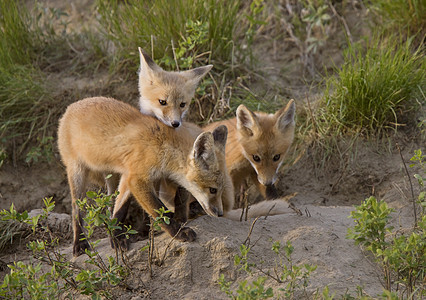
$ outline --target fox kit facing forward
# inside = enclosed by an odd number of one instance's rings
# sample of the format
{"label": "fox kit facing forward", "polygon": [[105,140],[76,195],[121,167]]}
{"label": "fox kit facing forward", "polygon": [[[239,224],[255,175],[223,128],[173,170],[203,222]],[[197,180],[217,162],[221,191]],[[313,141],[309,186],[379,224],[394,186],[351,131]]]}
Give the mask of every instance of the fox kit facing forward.
{"label": "fox kit facing forward", "polygon": [[226,162],[236,191],[242,185],[245,179],[251,178],[263,196],[267,199],[277,198],[278,194],[274,186],[278,176],[278,171],[283,161],[285,155],[293,141],[295,124],[294,120],[295,114],[295,104],[293,99],[288,104],[274,114],[268,114],[260,112],[255,113],[251,111],[242,104],[237,108],[236,117],[232,119],[213,123],[208,125],[205,129],[210,130],[219,125],[226,125],[229,131],[226,149]]}
{"label": "fox kit facing forward", "polygon": [[146,54],[139,47],[140,59],[139,84],[140,100],[140,109],[143,114],[154,116],[168,126],[177,128],[182,124],[182,120],[188,109],[196,89],[201,79],[211,70],[212,65],[204,66],[185,71],[177,72],[171,72],[165,71],[160,67]]}
{"label": "fox kit facing forward", "polygon": [[[222,197],[233,199],[232,185],[225,164],[225,147],[227,136],[227,128],[221,125],[211,132],[202,132],[196,138],[185,126],[175,129],[165,125],[154,117],[143,115],[135,108],[125,103],[109,98],[98,97],[84,99],[70,105],[59,122],[58,135],[59,152],[66,169],[72,197],[72,209],[74,236],[73,254],[77,256],[84,252],[89,246],[86,240],[81,240],[82,230],[82,216],[75,201],[84,197],[87,183],[93,173],[103,174],[116,173],[121,175],[118,189],[119,193],[114,206],[113,217],[122,222],[127,211],[127,199],[132,194],[145,211],[152,216],[158,216],[157,212],[163,205],[155,195],[155,186],[163,177],[183,187],[193,195],[207,213],[212,216],[220,216],[230,207],[223,207],[223,203],[227,205],[228,201],[223,202]],[[163,229],[170,235],[182,241],[191,241],[195,239],[195,231],[186,227],[181,229],[181,223],[172,217],[169,224],[162,224]],[[127,247],[126,240],[121,240],[122,247]]]}

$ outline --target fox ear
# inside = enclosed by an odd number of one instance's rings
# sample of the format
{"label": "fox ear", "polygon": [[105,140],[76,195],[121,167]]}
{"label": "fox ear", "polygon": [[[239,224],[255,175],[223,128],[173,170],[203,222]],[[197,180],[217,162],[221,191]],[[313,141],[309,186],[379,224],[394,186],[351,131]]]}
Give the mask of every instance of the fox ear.
{"label": "fox ear", "polygon": [[214,143],[221,146],[223,148],[223,152],[225,149],[226,142],[227,140],[228,130],[226,126],[224,125],[220,125],[213,130],[212,134],[214,139]]}
{"label": "fox ear", "polygon": [[182,75],[189,80],[188,84],[192,85],[195,88],[199,83],[202,78],[212,69],[213,65],[209,65],[205,66],[199,67],[189,70],[180,72],[179,74]]}
{"label": "fox ear", "polygon": [[147,79],[152,80],[155,73],[156,72],[162,71],[162,68],[157,65],[139,46],[138,48],[140,56],[140,66],[139,77],[140,79],[145,78],[149,78]]}
{"label": "fox ear", "polygon": [[236,114],[237,122],[237,128],[240,133],[244,135],[249,137],[254,135],[255,134],[259,131],[259,127],[256,115],[242,104],[237,108]]}
{"label": "fox ear", "polygon": [[295,117],[295,110],[296,110],[294,101],[292,98],[288,103],[285,108],[278,111],[277,116],[277,120],[276,125],[280,132],[285,133],[289,128],[294,127],[295,123],[294,119]]}
{"label": "fox ear", "polygon": [[214,151],[214,139],[212,133],[208,132],[202,132],[197,138],[194,143],[193,150],[193,158],[195,163],[201,165],[204,169],[209,169],[209,166],[215,162],[216,157]]}

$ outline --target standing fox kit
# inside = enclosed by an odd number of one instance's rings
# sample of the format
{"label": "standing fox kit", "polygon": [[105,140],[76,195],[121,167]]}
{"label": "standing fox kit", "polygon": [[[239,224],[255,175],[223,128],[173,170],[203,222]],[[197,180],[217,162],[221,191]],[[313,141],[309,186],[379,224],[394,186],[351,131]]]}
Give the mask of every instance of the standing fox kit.
{"label": "standing fox kit", "polygon": [[196,89],[201,79],[211,70],[212,65],[204,66],[185,71],[177,72],[173,72],[165,71],[160,67],[146,54],[139,47],[140,61],[139,81],[140,103],[140,109],[143,114],[154,116],[168,126],[178,128],[181,124],[184,116],[188,110],[191,101],[194,95]]}
{"label": "standing fox kit", "polygon": [[[228,203],[233,197],[233,191],[225,163],[225,147],[227,136],[227,127],[219,126],[212,132],[202,132],[195,139],[193,133],[184,126],[176,129],[166,126],[154,117],[143,115],[135,108],[127,104],[110,98],[96,97],[81,100],[70,105],[59,122],[58,135],[59,152],[66,169],[72,197],[72,218],[74,234],[74,243],[73,254],[77,256],[83,253],[89,246],[86,240],[80,240],[82,236],[82,217],[75,200],[84,198],[90,175],[99,174],[117,173],[121,175],[118,188],[119,194],[116,199],[112,216],[122,222],[127,212],[128,200],[131,193],[147,213],[154,217],[158,216],[157,212],[163,205],[155,195],[155,185],[163,178],[170,180],[183,187],[193,195],[210,216],[222,216],[225,209],[229,210],[233,203]],[[169,224],[162,224],[162,228],[170,235],[182,241],[191,241],[195,239],[195,232],[189,227],[182,228],[179,220],[171,218]],[[119,244],[127,248],[126,241],[122,239]],[[223,203],[222,197],[229,199]]]}
{"label": "standing fox kit", "polygon": [[274,186],[278,176],[278,172],[287,151],[294,139],[295,118],[295,104],[293,99],[285,107],[279,110],[274,114],[268,114],[260,112],[255,113],[251,111],[242,104],[237,109],[235,118],[210,124],[205,129],[210,130],[220,125],[226,125],[229,131],[226,149],[226,157],[227,167],[233,182],[234,187],[237,191],[246,178],[251,178],[263,196],[268,199],[277,198],[278,194]]}

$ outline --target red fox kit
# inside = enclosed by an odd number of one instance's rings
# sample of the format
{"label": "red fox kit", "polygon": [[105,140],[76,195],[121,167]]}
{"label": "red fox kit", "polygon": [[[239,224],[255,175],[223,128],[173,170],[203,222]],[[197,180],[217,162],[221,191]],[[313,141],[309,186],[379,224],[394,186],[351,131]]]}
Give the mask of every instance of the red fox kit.
{"label": "red fox kit", "polygon": [[[131,193],[147,213],[154,217],[158,215],[155,211],[163,206],[155,195],[155,186],[163,177],[183,187],[193,195],[207,213],[212,216],[222,216],[224,211],[229,209],[228,205],[233,205],[233,189],[225,164],[225,147],[227,136],[227,126],[219,126],[211,132],[202,132],[197,137],[184,126],[176,129],[166,126],[154,117],[143,115],[135,108],[125,103],[110,98],[96,97],[81,100],[70,105],[59,122],[58,135],[59,152],[66,169],[71,192],[74,236],[73,254],[77,256],[84,252],[89,246],[86,240],[81,241],[82,229],[82,217],[75,200],[85,196],[86,186],[92,174],[101,174],[116,173],[121,175],[118,188],[119,194],[114,204],[113,217],[122,222],[127,208],[128,199]],[[185,227],[180,230],[181,222],[172,217],[169,225],[163,223],[162,228],[170,235],[182,241],[191,241],[195,239],[195,233],[191,228]],[[119,243],[126,247],[126,240]],[[226,202],[221,198],[227,198]]]}
{"label": "red fox kit", "polygon": [[295,124],[294,120],[295,114],[295,105],[294,100],[290,100],[286,107],[281,109],[274,114],[268,114],[260,112],[254,113],[241,104],[237,109],[236,118],[213,123],[208,125],[205,129],[210,130],[220,125],[226,125],[228,129],[228,136],[226,148],[226,164],[232,178],[233,185],[237,191],[246,178],[251,178],[258,188],[263,196],[268,199],[277,198],[278,194],[274,186],[278,176],[278,171],[282,163],[286,153],[293,141]]}
{"label": "red fox kit", "polygon": [[139,84],[140,100],[140,109],[143,114],[154,116],[168,126],[175,127],[179,127],[193,97],[196,89],[200,81],[211,69],[212,65],[204,66],[185,71],[177,72],[171,72],[165,71],[161,68],[147,55],[139,47],[140,59]]}

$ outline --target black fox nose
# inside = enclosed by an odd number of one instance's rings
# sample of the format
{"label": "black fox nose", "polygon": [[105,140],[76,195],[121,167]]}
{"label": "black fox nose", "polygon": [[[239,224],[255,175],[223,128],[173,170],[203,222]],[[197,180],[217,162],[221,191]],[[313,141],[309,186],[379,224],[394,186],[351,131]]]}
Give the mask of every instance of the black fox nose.
{"label": "black fox nose", "polygon": [[219,208],[213,207],[215,208],[212,208],[213,213],[217,216],[220,217],[224,216],[223,215],[223,211],[218,209]]}
{"label": "black fox nose", "polygon": [[176,121],[172,121],[171,124],[174,128],[176,128],[180,126],[180,122]]}

